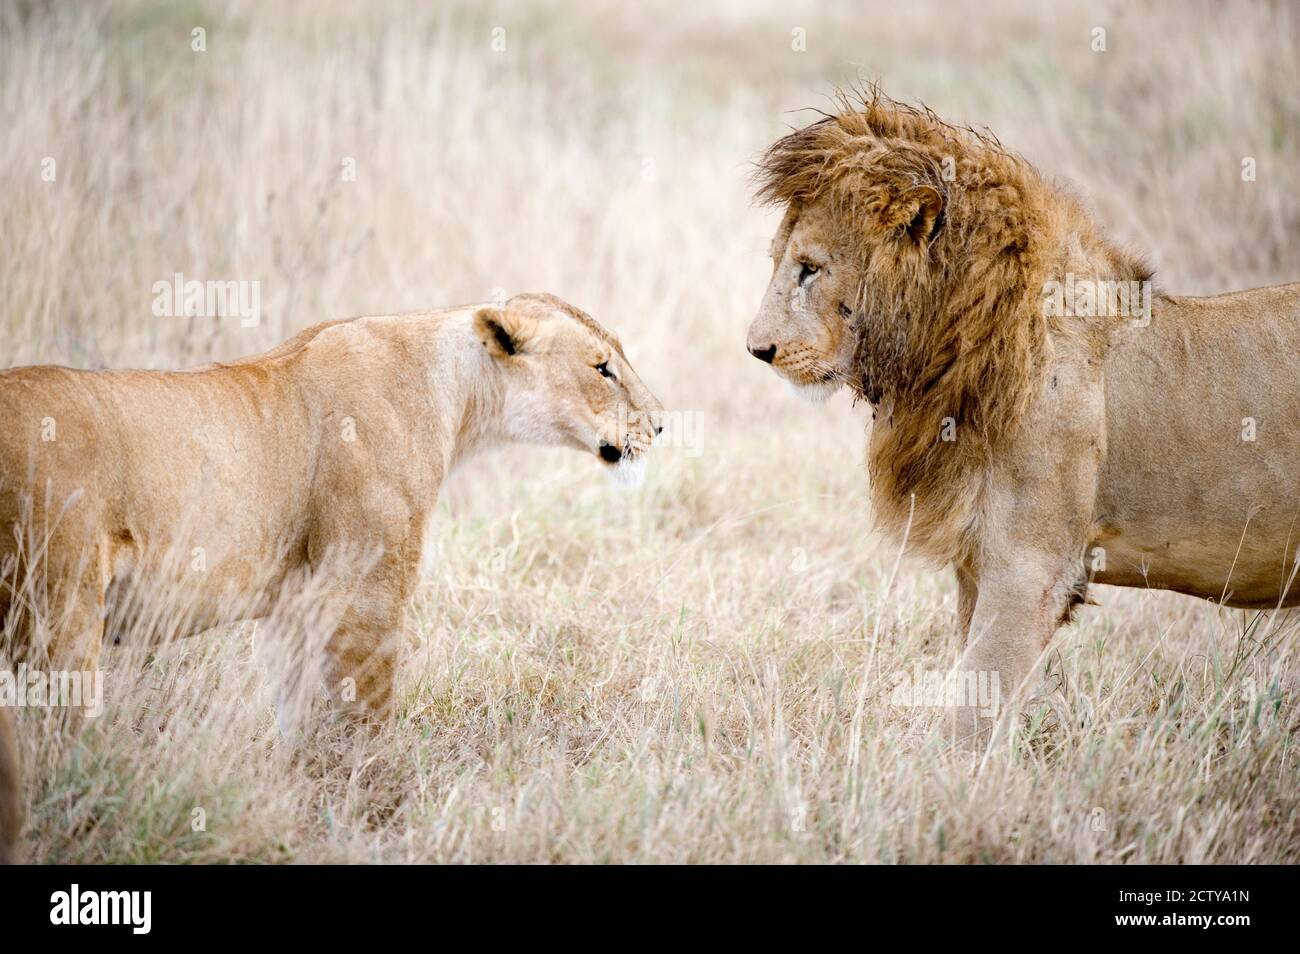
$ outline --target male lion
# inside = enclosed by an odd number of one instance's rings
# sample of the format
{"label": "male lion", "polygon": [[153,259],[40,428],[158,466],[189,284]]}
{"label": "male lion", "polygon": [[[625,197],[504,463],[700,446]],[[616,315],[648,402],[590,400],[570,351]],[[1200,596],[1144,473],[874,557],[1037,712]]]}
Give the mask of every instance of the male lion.
{"label": "male lion", "polygon": [[[93,670],[105,634],[147,623],[160,594],[170,602],[163,624],[178,635],[269,612],[292,585],[329,570],[329,594],[342,608],[326,649],[328,682],[355,718],[387,721],[404,608],[415,587],[437,493],[449,471],[473,452],[510,441],[568,446],[593,454],[620,475],[638,474],[663,408],[638,378],[616,338],[583,312],[550,295],[527,294],[504,304],[317,324],[264,355],[178,372],[77,370],[34,366],[0,372],[0,467],[0,552],[8,586],[0,601],[6,614],[37,601],[53,624],[43,646],[53,670]],[[31,655],[39,625],[18,625],[18,649]]]}
{"label": "male lion", "polygon": [[1003,705],[1027,685],[1053,632],[1085,598],[1088,582],[1174,590],[1238,607],[1262,608],[1300,604],[1300,591],[1293,588],[1300,528],[1300,284],[1198,298],[1151,294],[1151,271],[1135,256],[1107,241],[1079,203],[989,136],[941,122],[932,112],[898,104],[875,92],[840,99],[835,113],[780,139],[763,155],[758,172],[760,197],[786,209],[772,246],[773,277],[748,334],[748,349],[799,389],[820,398],[845,384],[874,410],[868,453],[873,507],[881,523],[912,550],[956,569],[959,615],[967,647],[951,684],[958,731],[967,737],[992,725],[964,689],[978,684],[1000,686]]}

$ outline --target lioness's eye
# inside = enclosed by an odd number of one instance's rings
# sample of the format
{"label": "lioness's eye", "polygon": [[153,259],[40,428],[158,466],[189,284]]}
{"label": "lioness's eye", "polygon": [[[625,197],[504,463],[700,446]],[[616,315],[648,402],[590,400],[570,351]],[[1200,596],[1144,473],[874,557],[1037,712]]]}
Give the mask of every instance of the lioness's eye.
{"label": "lioness's eye", "polygon": [[602,362],[596,366],[596,370],[604,377],[616,380],[616,375],[608,369],[607,362]]}
{"label": "lioness's eye", "polygon": [[806,263],[801,263],[801,270],[798,279],[798,284],[803,285],[809,279],[820,271],[820,267]]}

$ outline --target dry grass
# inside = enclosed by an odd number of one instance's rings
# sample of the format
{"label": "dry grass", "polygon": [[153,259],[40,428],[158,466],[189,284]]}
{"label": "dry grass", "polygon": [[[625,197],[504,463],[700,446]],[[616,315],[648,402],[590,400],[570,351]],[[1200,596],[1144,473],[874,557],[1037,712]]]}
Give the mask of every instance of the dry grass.
{"label": "dry grass", "polygon": [[[947,118],[990,125],[1008,145],[1076,183],[1116,234],[1149,250],[1166,288],[1194,294],[1300,278],[1300,118],[1297,16],[1284,4],[1113,6],[980,4],[959,15],[922,6],[904,13],[790,5],[570,5],[371,5],[364,14],[317,4],[16,3],[0,11],[0,211],[3,362],[164,367],[255,352],[314,320],[549,289],[616,328],[647,384],[700,428],[668,442],[639,496],[606,485],[590,462],[563,453],[520,448],[474,464],[444,490],[442,564],[417,601],[395,730],[378,740],[346,739],[327,727],[292,745],[275,730],[264,638],[245,627],[164,648],[109,652],[108,712],[73,733],[38,711],[21,711],[30,855],[46,861],[1291,862],[1300,857],[1296,625],[1153,593],[1109,591],[1056,641],[1046,691],[1013,744],[975,766],[940,750],[932,712],[889,704],[891,673],[948,666],[957,654],[950,578],[905,562],[871,533],[861,461],[865,413],[843,401],[817,411],[798,404],[743,349],[744,331],[765,285],[772,218],[749,203],[748,160],[836,82],[878,76],[896,98],[923,99]],[[264,323],[152,317],[152,284],[174,274],[261,281]],[[207,53],[190,51],[191,27],[207,27]],[[1092,27],[1107,27],[1107,53],[1090,51]],[[1257,159],[1258,181],[1241,181],[1242,157]],[[793,28],[807,30],[807,52],[790,50]],[[492,27],[506,27],[506,51],[492,52]],[[57,181],[41,181],[44,156],[57,159]],[[343,158],[356,159],[356,182],[341,180]]]}

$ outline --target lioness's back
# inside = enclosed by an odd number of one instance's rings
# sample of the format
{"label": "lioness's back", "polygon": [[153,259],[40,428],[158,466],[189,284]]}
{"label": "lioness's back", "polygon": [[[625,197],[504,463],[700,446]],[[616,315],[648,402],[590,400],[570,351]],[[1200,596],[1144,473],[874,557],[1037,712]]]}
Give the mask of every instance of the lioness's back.
{"label": "lioness's back", "polygon": [[[8,424],[0,436],[0,558],[12,558],[19,549],[39,554],[57,578],[93,572],[169,592],[178,588],[194,602],[197,619],[216,614],[230,586],[264,580],[273,583],[274,555],[303,535],[304,487],[311,472],[315,448],[295,382],[256,363],[235,367],[212,367],[189,372],[84,371],[55,367],[20,368],[0,373],[0,414]],[[26,567],[25,558],[9,566]]]}

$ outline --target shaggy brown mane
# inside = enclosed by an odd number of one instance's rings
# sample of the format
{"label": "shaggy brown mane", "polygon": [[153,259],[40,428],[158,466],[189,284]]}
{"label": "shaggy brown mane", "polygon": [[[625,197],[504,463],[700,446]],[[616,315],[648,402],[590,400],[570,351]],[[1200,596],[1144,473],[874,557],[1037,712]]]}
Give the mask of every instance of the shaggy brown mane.
{"label": "shaggy brown mane", "polygon": [[[755,177],[759,199],[797,211],[809,203],[828,202],[834,227],[827,240],[850,254],[862,275],[856,296],[857,350],[849,384],[882,412],[871,440],[870,468],[878,519],[921,551],[943,561],[968,557],[984,474],[997,451],[1014,434],[1039,383],[1052,332],[1041,306],[1044,281],[1065,268],[1070,223],[1090,262],[1109,279],[1150,278],[1150,270],[1097,235],[1076,200],[1047,182],[1022,158],[1007,151],[991,133],[943,122],[930,109],[897,103],[873,86],[835,94],[836,111],[779,139],[761,158]],[[901,199],[919,186],[930,186],[943,197],[942,213],[919,243],[892,242],[911,221]],[[949,418],[957,439],[947,443],[940,437]]]}

